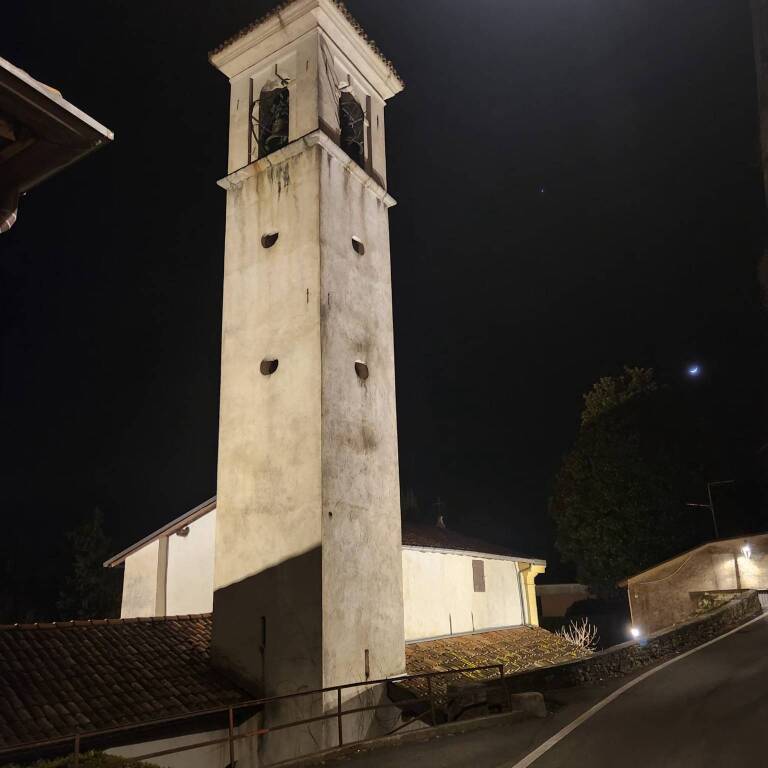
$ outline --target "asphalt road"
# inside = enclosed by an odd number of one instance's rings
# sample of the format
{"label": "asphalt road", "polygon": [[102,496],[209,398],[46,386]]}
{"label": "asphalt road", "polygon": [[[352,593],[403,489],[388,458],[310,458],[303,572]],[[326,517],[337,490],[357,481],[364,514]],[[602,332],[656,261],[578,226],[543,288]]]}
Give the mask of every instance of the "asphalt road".
{"label": "asphalt road", "polygon": [[[418,768],[528,768],[698,768],[719,768],[743,765],[768,767],[768,615],[760,620],[667,666],[662,666],[589,717],[567,734],[562,731],[614,692],[624,687],[631,677],[607,684],[553,693],[551,713],[546,719],[502,726],[364,753],[338,761],[328,761],[326,765],[350,764],[355,768],[392,768],[403,766]],[[558,741],[530,763],[532,752],[553,737]]]}

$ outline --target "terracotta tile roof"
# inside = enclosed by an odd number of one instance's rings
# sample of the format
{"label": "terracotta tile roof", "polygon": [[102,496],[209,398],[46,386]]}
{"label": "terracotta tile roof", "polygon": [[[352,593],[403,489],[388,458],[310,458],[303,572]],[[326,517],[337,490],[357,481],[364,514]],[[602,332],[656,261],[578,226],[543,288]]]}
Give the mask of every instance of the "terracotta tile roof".
{"label": "terracotta tile roof", "polygon": [[[586,657],[588,653],[558,636],[538,627],[520,626],[406,644],[406,672],[411,674],[504,663],[505,675]],[[443,675],[433,678],[434,691],[438,699],[445,694],[446,686],[461,677],[465,679],[480,679],[497,676],[495,669],[455,675]],[[426,695],[426,679],[417,679],[397,684],[418,695]]]}
{"label": "terracotta tile roof", "polygon": [[0,626],[0,750],[31,742],[70,735],[76,730],[88,731],[134,724],[226,705],[251,698],[218,674],[211,666],[209,652],[212,622],[211,614],[152,619],[101,620],[32,625]]}
{"label": "terracotta tile roof", "polygon": [[435,525],[419,525],[404,522],[402,530],[402,545],[407,546],[428,547],[499,555],[511,557],[523,557],[506,548],[493,544]]}
{"label": "terracotta tile roof", "polygon": [[[397,79],[401,86],[404,86],[403,80],[398,74],[390,60],[386,58],[375,42],[371,40],[363,28],[352,15],[341,0],[331,0],[332,3],[367,44],[373,53],[385,64],[387,68]],[[252,22],[209,52],[209,57],[216,55],[232,44],[236,42],[267,21],[280,13],[295,2],[295,0],[287,0],[278,4],[270,11]]]}

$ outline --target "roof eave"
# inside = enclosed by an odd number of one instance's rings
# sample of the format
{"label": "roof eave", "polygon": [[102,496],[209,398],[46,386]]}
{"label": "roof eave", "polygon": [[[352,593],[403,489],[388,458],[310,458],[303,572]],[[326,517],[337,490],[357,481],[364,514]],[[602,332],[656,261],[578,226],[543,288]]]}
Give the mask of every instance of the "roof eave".
{"label": "roof eave", "polygon": [[532,565],[539,565],[546,566],[546,560],[531,558],[512,554],[504,555],[506,554],[491,553],[472,550],[466,550],[425,545],[402,544],[402,549],[407,550],[431,552],[446,554],[452,554],[477,557],[488,559],[498,559],[511,561],[528,563]]}
{"label": "roof eave", "polygon": [[618,588],[626,588],[641,577],[653,572],[664,566],[672,565],[676,561],[684,557],[689,556],[709,546],[758,537],[768,535],[768,531],[759,533],[745,534],[737,536],[711,540],[683,552],[622,580],[615,583]]}
{"label": "roof eave", "polygon": [[215,508],[217,496],[214,496],[175,519],[117,554],[103,563],[103,567],[114,567],[123,563],[133,553],[163,536],[168,536],[189,525]]}
{"label": "roof eave", "polygon": [[[371,84],[385,100],[399,92],[405,87],[392,62],[387,59],[373,41],[369,39],[363,29],[342,3],[335,0],[294,0],[279,5],[272,11],[241,30],[209,53],[209,62],[231,79],[238,75],[254,63],[246,55],[249,50],[263,43],[273,36],[285,32],[289,25],[297,23],[305,15],[312,13],[316,20],[313,29],[330,23],[349,41],[352,46],[365,60],[368,66]],[[307,28],[298,31],[303,34],[311,30]]]}

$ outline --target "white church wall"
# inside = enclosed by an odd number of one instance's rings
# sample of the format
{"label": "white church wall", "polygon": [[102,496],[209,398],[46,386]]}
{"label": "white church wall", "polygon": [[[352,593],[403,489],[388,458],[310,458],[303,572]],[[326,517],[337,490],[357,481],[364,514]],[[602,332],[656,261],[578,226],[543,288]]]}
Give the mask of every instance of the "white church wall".
{"label": "white church wall", "polygon": [[213,577],[216,513],[215,509],[188,525],[188,532],[186,536],[171,535],[168,540],[168,561],[166,585],[166,614],[170,616],[184,614],[194,614],[211,612],[213,603]]}
{"label": "white church wall", "polygon": [[125,559],[125,564],[121,610],[121,618],[148,617],[164,615],[158,612],[158,580],[159,574],[158,570],[160,550],[160,540],[155,540],[133,553]]}
{"label": "white church wall", "polygon": [[[406,641],[525,623],[525,611],[522,605],[515,560],[402,547],[405,631]],[[486,592],[474,592],[472,560],[480,560],[483,564]]]}

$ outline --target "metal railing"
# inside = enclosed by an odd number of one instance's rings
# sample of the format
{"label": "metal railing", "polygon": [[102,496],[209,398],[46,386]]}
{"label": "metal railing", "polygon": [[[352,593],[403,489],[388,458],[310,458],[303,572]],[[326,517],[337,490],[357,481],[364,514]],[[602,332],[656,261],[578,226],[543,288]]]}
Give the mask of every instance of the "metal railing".
{"label": "metal railing", "polygon": [[[0,750],[0,763],[4,755],[13,756],[41,751],[66,751],[67,745],[72,744],[74,765],[79,766],[84,750],[84,742],[109,739],[118,746],[130,743],[125,741],[117,743],[115,737],[132,732],[148,732],[145,741],[159,740],[152,737],[151,730],[174,728],[185,723],[227,713],[227,736],[188,744],[131,757],[131,762],[139,762],[162,756],[228,743],[229,766],[235,766],[235,742],[255,736],[261,736],[285,729],[333,719],[337,719],[338,743],[332,749],[348,744],[362,744],[375,739],[356,739],[344,742],[343,718],[349,715],[390,708],[403,710],[418,704],[426,705],[423,712],[417,712],[409,719],[383,735],[390,735],[419,720],[427,727],[437,725],[436,697],[432,678],[453,675],[464,675],[491,670],[497,670],[498,676],[482,678],[486,680],[500,680],[508,705],[510,701],[503,662],[487,665],[437,671],[357,682],[239,702],[228,706],[195,711],[172,717],[145,721],[125,726],[87,731],[77,731],[67,736],[21,744]],[[235,733],[235,714],[241,710],[264,710],[265,705],[313,696],[336,693],[336,710],[268,727],[256,728],[243,733]],[[342,691],[354,688],[368,688],[378,685],[400,684],[426,678],[427,695],[406,699],[343,709]],[[161,738],[185,736],[190,731],[181,730],[165,735]],[[326,750],[317,750],[306,755],[317,754]],[[424,722],[428,711],[430,723]]]}

